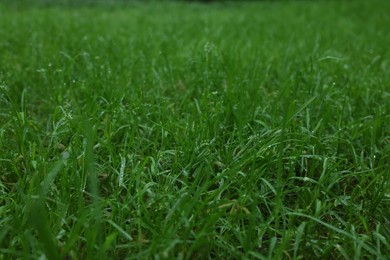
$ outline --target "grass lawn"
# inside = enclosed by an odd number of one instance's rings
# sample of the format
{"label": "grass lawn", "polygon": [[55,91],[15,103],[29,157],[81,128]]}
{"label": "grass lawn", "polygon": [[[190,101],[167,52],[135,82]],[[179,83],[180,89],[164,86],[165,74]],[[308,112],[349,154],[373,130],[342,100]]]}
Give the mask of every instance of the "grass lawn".
{"label": "grass lawn", "polygon": [[390,255],[390,32],[390,1],[296,1],[232,3],[225,4],[163,3],[81,6],[50,6],[0,4],[0,259],[206,259],[210,258],[285,259],[384,259]]}

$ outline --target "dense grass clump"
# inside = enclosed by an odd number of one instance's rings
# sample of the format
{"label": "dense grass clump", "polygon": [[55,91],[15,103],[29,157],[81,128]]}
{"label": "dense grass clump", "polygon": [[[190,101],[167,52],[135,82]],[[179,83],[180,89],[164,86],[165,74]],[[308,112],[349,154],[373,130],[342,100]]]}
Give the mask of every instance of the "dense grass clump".
{"label": "dense grass clump", "polygon": [[0,258],[94,259],[155,258],[288,258],[384,258],[390,254],[390,187],[389,179],[390,133],[390,100],[389,3],[385,1],[300,2],[266,2],[239,4],[197,4],[175,3],[71,7],[0,5]]}

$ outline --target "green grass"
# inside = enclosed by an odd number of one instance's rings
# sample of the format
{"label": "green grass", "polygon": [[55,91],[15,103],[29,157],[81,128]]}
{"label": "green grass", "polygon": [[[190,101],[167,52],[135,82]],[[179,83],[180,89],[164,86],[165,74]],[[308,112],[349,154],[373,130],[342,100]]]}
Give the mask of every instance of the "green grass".
{"label": "green grass", "polygon": [[390,101],[389,1],[319,2],[299,1],[220,4],[212,5],[173,3],[76,7],[0,6],[0,259],[61,259],[88,259],[161,258],[196,259],[219,258],[331,259],[384,258],[390,254],[390,169]]}

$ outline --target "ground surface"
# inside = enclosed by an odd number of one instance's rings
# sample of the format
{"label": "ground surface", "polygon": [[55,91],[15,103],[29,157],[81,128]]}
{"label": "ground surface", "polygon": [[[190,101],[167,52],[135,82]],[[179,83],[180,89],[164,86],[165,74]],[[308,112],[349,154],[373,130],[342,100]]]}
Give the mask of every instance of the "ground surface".
{"label": "ground surface", "polygon": [[390,193],[389,189],[390,119],[389,1],[299,2],[264,2],[241,4],[151,4],[65,7],[0,5],[0,258],[58,259],[65,256],[76,259],[175,258],[327,258],[384,257],[390,255]]}

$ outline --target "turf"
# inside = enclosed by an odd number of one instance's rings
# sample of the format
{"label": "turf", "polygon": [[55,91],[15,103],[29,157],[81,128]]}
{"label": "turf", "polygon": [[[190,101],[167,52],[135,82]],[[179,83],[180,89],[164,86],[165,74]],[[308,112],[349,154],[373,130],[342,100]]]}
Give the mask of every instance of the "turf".
{"label": "turf", "polygon": [[389,1],[318,1],[194,4],[182,3],[162,3],[78,6],[0,4],[0,259],[7,259],[100,259],[163,258],[194,259],[221,258],[329,259],[386,258],[390,253],[390,168],[390,102]]}

